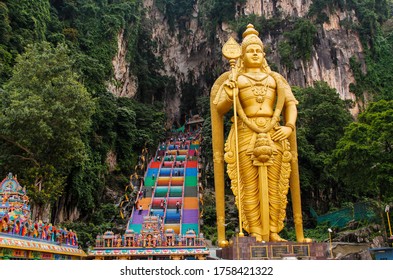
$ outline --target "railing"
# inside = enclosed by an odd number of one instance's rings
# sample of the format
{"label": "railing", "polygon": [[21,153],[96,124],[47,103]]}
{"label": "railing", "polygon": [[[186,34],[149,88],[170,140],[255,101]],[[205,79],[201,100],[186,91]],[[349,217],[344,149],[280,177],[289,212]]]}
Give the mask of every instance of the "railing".
{"label": "railing", "polygon": [[55,244],[63,246],[75,247],[79,247],[76,237],[75,238],[75,239],[71,237],[65,237],[55,236],[53,240],[52,237],[49,239],[40,237],[36,237],[29,235],[24,235],[13,233],[4,232],[0,232],[0,236],[17,238],[29,241],[34,241],[41,242],[49,244]]}
{"label": "railing", "polygon": [[96,244],[95,248],[134,248],[167,247],[206,247],[206,242],[204,238],[196,237],[179,237],[177,234],[175,237],[171,236],[159,236],[151,238],[141,237],[126,237],[128,238],[120,237],[115,237],[111,239],[100,239],[96,240]]}

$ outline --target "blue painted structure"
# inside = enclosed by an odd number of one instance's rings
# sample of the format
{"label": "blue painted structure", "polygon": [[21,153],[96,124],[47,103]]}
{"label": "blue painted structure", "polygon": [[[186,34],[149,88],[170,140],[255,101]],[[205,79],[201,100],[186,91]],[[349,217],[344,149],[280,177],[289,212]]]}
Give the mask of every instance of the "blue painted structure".
{"label": "blue painted structure", "polygon": [[373,259],[378,260],[393,260],[393,248],[391,247],[383,247],[379,248],[375,248],[369,249],[370,252],[373,257]]}

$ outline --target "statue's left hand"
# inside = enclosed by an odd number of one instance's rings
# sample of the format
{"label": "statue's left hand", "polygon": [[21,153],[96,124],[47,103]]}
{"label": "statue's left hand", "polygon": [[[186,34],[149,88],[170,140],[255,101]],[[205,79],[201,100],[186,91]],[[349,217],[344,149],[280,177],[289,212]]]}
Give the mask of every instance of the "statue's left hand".
{"label": "statue's left hand", "polygon": [[286,139],[290,136],[292,132],[292,128],[290,127],[285,126],[281,126],[273,133],[272,138],[273,141],[281,141]]}

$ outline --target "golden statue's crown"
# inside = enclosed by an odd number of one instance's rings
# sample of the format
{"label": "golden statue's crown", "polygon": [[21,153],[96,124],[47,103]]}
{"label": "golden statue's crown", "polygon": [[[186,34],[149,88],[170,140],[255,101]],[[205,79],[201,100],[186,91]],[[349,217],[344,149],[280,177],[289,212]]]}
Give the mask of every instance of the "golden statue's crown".
{"label": "golden statue's crown", "polygon": [[243,40],[241,45],[242,47],[242,52],[244,55],[246,47],[252,44],[257,44],[261,46],[263,48],[264,47],[262,42],[260,38],[258,37],[259,33],[257,30],[255,30],[253,25],[248,23],[246,31],[242,34]]}
{"label": "golden statue's crown", "polygon": [[253,24],[248,24],[247,27],[246,31],[243,33],[242,37],[244,38],[249,35],[254,34],[257,36],[259,35],[259,33],[256,29],[255,31]]}

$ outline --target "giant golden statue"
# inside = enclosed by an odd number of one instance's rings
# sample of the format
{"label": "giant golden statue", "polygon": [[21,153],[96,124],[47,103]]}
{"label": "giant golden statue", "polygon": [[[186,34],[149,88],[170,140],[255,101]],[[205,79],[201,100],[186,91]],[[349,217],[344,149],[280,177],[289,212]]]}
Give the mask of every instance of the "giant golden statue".
{"label": "giant golden statue", "polygon": [[[219,246],[223,247],[227,245],[225,234],[224,175],[224,158],[227,165],[227,172],[231,181],[231,188],[236,198],[236,202],[239,212],[239,236],[244,236],[243,229],[260,241],[286,241],[279,236],[279,232],[283,229],[286,212],[288,190],[291,189],[291,193],[297,241],[302,243],[311,240],[304,238],[301,212],[300,189],[297,159],[297,150],[295,126],[297,115],[297,102],[286,80],[279,74],[270,70],[266,60],[262,42],[253,26],[249,24],[243,35],[241,46],[231,37],[223,48],[223,54],[230,62],[231,70],[221,75],[215,82],[211,90],[211,109],[217,220]],[[223,117],[233,107],[232,126],[224,147],[223,124]]]}

